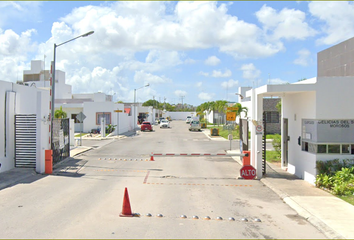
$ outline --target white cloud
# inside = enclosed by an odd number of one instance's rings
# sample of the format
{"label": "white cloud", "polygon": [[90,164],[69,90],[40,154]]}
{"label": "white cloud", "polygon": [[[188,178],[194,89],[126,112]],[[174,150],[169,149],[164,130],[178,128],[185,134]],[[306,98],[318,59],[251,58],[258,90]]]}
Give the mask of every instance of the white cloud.
{"label": "white cloud", "polygon": [[147,83],[152,84],[172,83],[172,80],[164,76],[160,76],[154,75],[150,73],[146,73],[145,71],[141,70],[135,72],[134,80],[136,83],[140,83],[147,84]]}
{"label": "white cloud", "polygon": [[305,49],[303,49],[299,51],[296,53],[300,56],[298,58],[293,61],[293,63],[299,65],[304,66],[308,66],[310,60],[309,58],[311,54],[309,50]]}
{"label": "white cloud", "polygon": [[200,70],[199,75],[204,75],[202,76],[208,77],[209,75],[209,73],[201,71]]}
{"label": "white cloud", "polygon": [[261,71],[257,69],[256,68],[253,64],[254,63],[249,63],[251,64],[245,64],[241,66],[241,70],[243,71],[243,78],[250,80],[254,80],[260,76]]}
{"label": "white cloud", "polygon": [[275,79],[269,79],[269,84],[287,84],[288,82],[284,80],[277,78],[273,78]]}
{"label": "white cloud", "polygon": [[197,82],[196,85],[196,87],[201,87],[202,86],[202,82]]}
{"label": "white cloud", "polygon": [[189,58],[185,60],[184,63],[187,64],[195,64],[196,62],[196,60]]}
{"label": "white cloud", "polygon": [[72,28],[73,32],[78,33],[94,30],[96,36],[91,38],[89,46],[94,52],[111,51],[115,52],[123,49],[130,49],[134,51],[143,51],[153,49],[177,51],[182,50],[202,49],[216,47],[221,51],[237,57],[262,57],[275,54],[283,48],[282,44],[265,41],[262,31],[257,25],[245,22],[227,13],[227,4],[215,2],[189,2],[179,1],[171,15],[166,12],[166,2],[116,2],[102,6],[88,6],[76,8],[69,14],[60,20]]}
{"label": "white cloud", "polygon": [[227,69],[223,74],[222,71],[213,70],[212,75],[212,77],[218,78],[225,77],[229,77],[233,74],[232,73],[231,71]]}
{"label": "white cloud", "polygon": [[200,100],[207,101],[213,100],[211,99],[213,98],[215,94],[213,93],[208,93],[202,92],[198,94],[198,97]]}
{"label": "white cloud", "polygon": [[325,22],[321,30],[327,35],[317,40],[317,43],[320,44],[332,45],[348,39],[353,37],[354,27],[354,2],[350,1],[328,1],[320,2],[315,1],[308,3],[309,11],[313,16],[318,18],[320,21]]}
{"label": "white cloud", "polygon": [[211,56],[207,58],[204,63],[207,65],[214,66],[218,65],[221,61],[220,60],[220,59],[215,56]]}
{"label": "white cloud", "polygon": [[317,33],[314,29],[310,27],[306,21],[306,14],[299,10],[285,8],[278,12],[274,9],[264,4],[261,9],[255,13],[258,19],[263,25],[265,30],[272,32],[274,40],[278,40],[282,38],[287,39],[292,39],[303,40],[309,37],[313,36]]}
{"label": "white cloud", "polygon": [[4,26],[9,22],[15,21],[26,22],[36,22],[41,21],[41,15],[40,8],[43,3],[40,1],[0,1],[0,28]]}
{"label": "white cloud", "polygon": [[222,82],[221,84],[222,88],[227,89],[232,88],[236,86],[238,86],[238,81],[236,80],[231,79],[228,81]]}
{"label": "white cloud", "polygon": [[186,96],[187,94],[187,92],[182,90],[177,90],[173,93],[177,96],[180,97]]}

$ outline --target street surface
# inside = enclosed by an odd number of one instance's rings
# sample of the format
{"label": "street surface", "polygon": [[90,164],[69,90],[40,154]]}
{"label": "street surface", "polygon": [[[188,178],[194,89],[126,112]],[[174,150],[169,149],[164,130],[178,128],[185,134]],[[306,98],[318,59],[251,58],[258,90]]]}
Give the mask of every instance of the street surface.
{"label": "street surface", "polygon": [[[150,153],[223,153],[230,148],[229,141],[211,141],[203,132],[188,132],[188,124],[182,121],[171,121],[171,129],[164,129],[154,126],[154,132],[142,132],[135,136],[114,140],[84,140],[83,146],[93,145],[94,149],[63,162],[55,168],[53,176],[38,175],[28,180],[27,184],[19,184],[0,191],[0,238],[7,238],[145,238],[223,238],[227,239],[248,238],[322,238],[326,237],[287,205],[271,190],[257,180],[248,180],[238,179],[241,166],[229,156],[225,157],[213,156],[183,157],[155,156],[154,161],[150,161]],[[140,213],[140,217],[125,218],[118,215],[122,210],[123,197],[125,186],[128,190],[131,206],[133,213]],[[204,220],[207,215],[211,220]],[[230,216],[236,221],[229,221]],[[160,213],[164,217],[156,217]],[[192,219],[196,215],[200,219]],[[180,215],[187,215],[185,219]],[[149,212],[152,216],[146,217]]]}

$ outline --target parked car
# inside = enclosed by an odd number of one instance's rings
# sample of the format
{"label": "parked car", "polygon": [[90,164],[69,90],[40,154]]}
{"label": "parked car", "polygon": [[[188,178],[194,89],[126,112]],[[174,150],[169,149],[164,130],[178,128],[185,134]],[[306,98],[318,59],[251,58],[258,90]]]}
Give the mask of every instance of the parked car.
{"label": "parked car", "polygon": [[201,131],[201,125],[199,121],[193,120],[190,125],[189,130],[190,131]]}
{"label": "parked car", "polygon": [[160,128],[170,128],[170,122],[168,120],[164,119],[160,121]]}
{"label": "parked car", "polygon": [[189,123],[190,124],[192,120],[191,116],[187,116],[186,121],[187,125]]}
{"label": "parked car", "polygon": [[150,131],[153,131],[153,128],[150,122],[144,121],[141,125],[141,131],[148,131],[146,130]]}
{"label": "parked car", "polygon": [[161,117],[157,120],[158,122],[159,125],[161,121],[162,120],[166,119],[164,117]]}

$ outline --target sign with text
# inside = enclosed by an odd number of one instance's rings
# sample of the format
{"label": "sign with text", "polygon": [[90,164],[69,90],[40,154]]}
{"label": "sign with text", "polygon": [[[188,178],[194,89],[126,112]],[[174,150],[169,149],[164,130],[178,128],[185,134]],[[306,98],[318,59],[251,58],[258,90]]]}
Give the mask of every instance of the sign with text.
{"label": "sign with text", "polygon": [[249,165],[245,165],[247,166],[243,166],[240,170],[240,174],[242,178],[250,180],[255,178],[256,176],[256,170],[253,166]]}
{"label": "sign with text", "polygon": [[354,143],[354,119],[302,119],[302,140],[308,140],[312,142],[335,143]]}
{"label": "sign with text", "polygon": [[227,110],[230,111],[237,111],[238,109],[238,107],[227,107]]}
{"label": "sign with text", "polygon": [[227,121],[235,121],[236,119],[236,112],[228,112],[227,111],[226,116]]}

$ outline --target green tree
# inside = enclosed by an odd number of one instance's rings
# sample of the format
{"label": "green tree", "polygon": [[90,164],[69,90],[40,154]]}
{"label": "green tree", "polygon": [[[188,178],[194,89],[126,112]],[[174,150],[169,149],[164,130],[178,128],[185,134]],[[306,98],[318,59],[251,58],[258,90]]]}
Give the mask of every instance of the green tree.
{"label": "green tree", "polygon": [[160,109],[160,104],[157,100],[153,100],[151,99],[147,101],[142,104],[142,106],[154,106],[152,107],[156,108]]}
{"label": "green tree", "polygon": [[235,107],[239,108],[237,109],[239,110],[233,110],[230,112],[236,112],[236,116],[241,117],[241,114],[242,112],[245,113],[245,117],[247,117],[248,112],[248,108],[246,107],[242,107],[241,103],[236,103],[232,106]]}
{"label": "green tree", "polygon": [[62,119],[67,118],[67,114],[66,112],[62,110],[62,106],[60,106],[60,109],[55,111],[54,116],[55,118]]}
{"label": "green tree", "polygon": [[281,98],[280,100],[276,105],[276,107],[279,113],[281,114],[281,106],[282,108]]}

